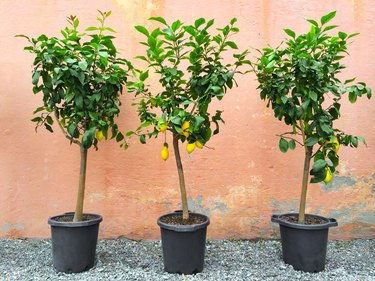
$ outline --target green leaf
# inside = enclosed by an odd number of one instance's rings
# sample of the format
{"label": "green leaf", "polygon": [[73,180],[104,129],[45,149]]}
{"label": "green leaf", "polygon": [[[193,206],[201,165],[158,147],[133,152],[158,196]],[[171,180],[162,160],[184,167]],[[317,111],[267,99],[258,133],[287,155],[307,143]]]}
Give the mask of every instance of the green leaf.
{"label": "green leaf", "polygon": [[85,76],[85,74],[81,72],[80,71],[77,75],[77,77],[82,85],[84,84]]}
{"label": "green leaf", "polygon": [[119,142],[123,140],[124,138],[123,134],[120,132],[119,132],[116,137],[116,141]]}
{"label": "green leaf", "polygon": [[272,69],[274,67],[275,63],[275,61],[273,60],[267,64],[265,68],[268,69]]}
{"label": "green leaf", "polygon": [[309,94],[310,99],[312,99],[315,103],[317,101],[318,97],[316,92],[310,91]]}
{"label": "green leaf", "polygon": [[289,146],[288,141],[283,138],[280,138],[279,143],[279,147],[280,151],[283,151],[281,152],[286,153],[288,150]]}
{"label": "green leaf", "polygon": [[328,154],[328,157],[332,163],[333,166],[336,167],[337,167],[339,163],[339,159],[337,155],[334,151],[330,151]]}
{"label": "green leaf", "polygon": [[88,63],[85,61],[80,61],[79,60],[78,65],[82,71],[85,71],[87,69]]}
{"label": "green leaf", "polygon": [[348,37],[348,39],[358,35],[361,33],[352,33],[354,34],[350,34]]}
{"label": "green leaf", "polygon": [[146,139],[145,135],[140,135],[140,141],[142,144],[146,144]]}
{"label": "green leaf", "polygon": [[98,53],[100,57],[107,58],[108,58],[108,52],[104,51],[99,51]]}
{"label": "green leaf", "polygon": [[182,25],[182,22],[180,20],[176,20],[176,21],[172,23],[171,28],[174,32],[176,32],[178,28]]}
{"label": "green leaf", "polygon": [[331,26],[326,26],[323,30],[323,32],[331,30],[339,26],[335,25],[329,25]]}
{"label": "green leaf", "polygon": [[148,37],[149,37],[149,33],[147,29],[145,27],[138,25],[139,26],[135,26],[135,29],[139,32],[143,34]]}
{"label": "green leaf", "polygon": [[326,161],[324,159],[320,159],[316,161],[314,161],[314,162],[312,170],[315,172],[317,172],[325,168],[327,165]]}
{"label": "green leaf", "polygon": [[68,132],[70,136],[74,138],[78,138],[79,136],[79,131],[76,124],[72,123],[68,126]]}
{"label": "green leaf", "polygon": [[362,142],[362,143],[366,145],[366,143],[365,138],[358,136],[357,139]]}
{"label": "green leaf", "polygon": [[148,19],[150,20],[157,21],[165,25],[167,25],[167,23],[164,18],[160,17],[152,17]]}
{"label": "green leaf", "polygon": [[115,33],[117,32],[113,29],[109,27],[106,27],[105,30],[107,30],[113,33]]}
{"label": "green leaf", "polygon": [[86,131],[85,132],[82,138],[82,144],[85,149],[86,149],[90,148],[95,137],[96,131],[96,127],[92,127]]}
{"label": "green leaf", "polygon": [[318,23],[314,20],[310,19],[305,19],[312,24],[317,27],[319,27]]}
{"label": "green leaf", "polygon": [[319,138],[314,136],[311,137],[307,139],[306,138],[305,145],[308,146],[312,146],[319,142]]}
{"label": "green leaf", "polygon": [[325,24],[335,17],[336,13],[336,11],[335,11],[328,13],[329,14],[323,16],[320,21],[321,21],[322,26],[323,25]]}
{"label": "green leaf", "polygon": [[355,103],[357,100],[357,96],[355,92],[350,92],[349,95],[349,100],[351,103]]}
{"label": "green leaf", "polygon": [[41,72],[37,71],[33,73],[32,78],[32,83],[33,85],[37,85],[40,77],[40,73]]}
{"label": "green leaf", "polygon": [[196,29],[192,26],[184,26],[183,29],[188,33],[193,36],[195,36],[196,32]]}
{"label": "green leaf", "polygon": [[148,69],[147,71],[141,72],[139,76],[139,80],[143,82],[144,81],[148,78],[149,74]]}
{"label": "green leaf", "polygon": [[81,95],[77,95],[79,96],[76,96],[75,101],[76,106],[80,109],[83,108],[83,97]]}
{"label": "green leaf", "polygon": [[42,118],[40,117],[35,117],[30,120],[33,122],[38,122],[42,121]]}
{"label": "green leaf", "polygon": [[47,123],[50,125],[54,124],[53,123],[53,120],[51,116],[49,114],[46,118]]}
{"label": "green leaf", "polygon": [[289,148],[289,149],[294,150],[296,148],[296,144],[295,140],[290,140],[288,144]]}
{"label": "green leaf", "polygon": [[351,79],[345,80],[344,84],[347,84],[352,82],[355,81],[356,77],[355,77]]}
{"label": "green leaf", "polygon": [[358,141],[357,137],[353,137],[352,135],[351,139],[351,142],[354,147],[357,148],[358,146]]}
{"label": "green leaf", "polygon": [[238,49],[238,46],[236,45],[237,44],[232,41],[227,41],[225,44],[233,49]]}
{"label": "green leaf", "polygon": [[198,19],[194,22],[195,29],[196,28],[197,28],[203,24],[205,23],[205,19],[204,18],[200,18]]}
{"label": "green leaf", "polygon": [[44,123],[45,128],[50,132],[53,133],[53,130],[51,126],[46,123]]}
{"label": "green leaf", "polygon": [[296,35],[294,31],[290,29],[284,29],[284,31],[285,33],[293,38],[295,38],[295,34]]}
{"label": "green leaf", "polygon": [[342,31],[338,32],[338,35],[340,39],[344,40],[348,35],[344,32],[340,32]]}

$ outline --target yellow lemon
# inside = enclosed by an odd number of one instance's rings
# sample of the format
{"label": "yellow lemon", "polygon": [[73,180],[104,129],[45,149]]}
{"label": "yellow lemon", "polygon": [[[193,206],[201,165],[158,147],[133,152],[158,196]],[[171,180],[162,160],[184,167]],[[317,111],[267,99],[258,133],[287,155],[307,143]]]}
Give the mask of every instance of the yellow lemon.
{"label": "yellow lemon", "polygon": [[324,143],[324,146],[328,144],[332,144],[332,149],[336,154],[339,150],[340,146],[340,144],[337,137],[335,136],[334,140],[332,141],[328,141]]}
{"label": "yellow lemon", "polygon": [[328,167],[325,168],[326,172],[326,175],[324,179],[324,181],[326,184],[330,182],[332,180],[332,176],[333,176],[330,168]]}
{"label": "yellow lemon", "polygon": [[162,159],[165,161],[168,159],[169,155],[169,151],[167,146],[165,145],[164,145],[160,153]]}
{"label": "yellow lemon", "polygon": [[197,140],[195,143],[195,146],[200,149],[202,149],[204,146],[201,142]]}
{"label": "yellow lemon", "polygon": [[196,146],[195,143],[188,143],[186,147],[186,150],[189,154],[193,152],[194,151]]}
{"label": "yellow lemon", "polygon": [[340,145],[338,140],[336,136],[333,142],[333,151],[336,153],[339,151]]}
{"label": "yellow lemon", "polygon": [[159,125],[159,131],[164,133],[167,129],[167,125],[163,123],[164,124]]}
{"label": "yellow lemon", "polygon": [[188,121],[184,121],[184,122],[181,127],[183,131],[183,134],[186,138],[189,137],[190,134],[188,130],[189,130],[190,124],[190,122]]}
{"label": "yellow lemon", "polygon": [[104,138],[103,132],[100,130],[99,129],[96,133],[96,138],[98,141],[102,141]]}

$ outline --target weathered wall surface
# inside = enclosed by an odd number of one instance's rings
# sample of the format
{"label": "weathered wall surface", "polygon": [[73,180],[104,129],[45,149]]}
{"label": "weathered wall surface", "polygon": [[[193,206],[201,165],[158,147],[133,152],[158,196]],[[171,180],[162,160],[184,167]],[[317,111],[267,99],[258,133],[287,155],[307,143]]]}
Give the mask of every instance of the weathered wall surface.
{"label": "weathered wall surface", "polygon": [[[0,120],[1,143],[0,152],[0,237],[49,237],[48,217],[74,209],[79,169],[79,149],[68,142],[58,131],[54,135],[41,130],[36,134],[31,119],[33,109],[40,104],[40,97],[32,95],[31,74],[32,55],[22,50],[27,42],[13,36],[20,33],[36,36],[42,33],[55,36],[65,24],[65,18],[73,13],[79,17],[82,26],[94,25],[97,9],[114,11],[107,23],[118,31],[117,44],[123,56],[130,58],[142,53],[144,49],[137,43],[143,38],[134,31],[133,25],[154,25],[146,20],[152,16],[163,16],[171,21],[177,19],[190,23],[198,17],[215,18],[218,25],[227,24],[232,17],[237,17],[241,32],[235,38],[241,48],[265,46],[268,41],[273,46],[284,38],[282,28],[291,28],[303,33],[309,27],[304,18],[318,18],[333,10],[337,10],[336,24],[349,33],[361,32],[350,47],[351,56],[345,61],[349,69],[344,71],[345,77],[357,77],[375,89],[375,35],[373,28],[375,2],[367,0],[314,1],[266,0],[261,1],[235,0],[212,1],[138,0],[97,1],[87,0],[1,0],[0,5]],[[284,125],[273,118],[272,113],[259,98],[254,75],[238,78],[239,87],[231,91],[218,106],[223,109],[226,122],[219,135],[214,137],[210,143],[214,150],[203,149],[190,155],[182,154],[191,209],[210,215],[211,219],[208,235],[211,239],[232,238],[268,238],[277,236],[277,227],[269,222],[272,213],[297,210],[302,172],[303,153],[301,149],[283,154],[278,150],[278,138],[274,135],[284,132]],[[85,211],[101,213],[104,217],[100,232],[100,237],[111,238],[121,236],[138,239],[159,239],[156,217],[179,208],[178,178],[173,158],[165,162],[159,159],[162,139],[149,141],[147,145],[141,145],[137,139],[132,139],[128,151],[122,151],[115,142],[109,141],[101,145],[100,150],[89,152],[87,188]],[[331,185],[314,184],[308,187],[308,212],[337,218],[340,226],[332,230],[330,238],[341,239],[375,237],[375,113],[374,100],[361,99],[355,105],[343,104],[342,118],[338,124],[344,131],[364,136],[369,144],[356,149],[340,148],[340,175],[335,177]],[[119,121],[123,130],[134,129],[138,124],[135,109],[130,106],[133,97],[126,94],[123,98],[122,114]]]}

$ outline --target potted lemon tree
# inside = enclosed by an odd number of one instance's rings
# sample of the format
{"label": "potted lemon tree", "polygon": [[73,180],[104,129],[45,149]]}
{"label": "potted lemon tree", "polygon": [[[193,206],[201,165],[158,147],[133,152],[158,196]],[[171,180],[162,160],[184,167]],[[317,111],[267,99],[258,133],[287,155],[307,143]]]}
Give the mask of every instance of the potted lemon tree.
{"label": "potted lemon tree", "polygon": [[[203,271],[206,234],[209,218],[202,214],[189,212],[184,172],[180,152],[180,144],[185,143],[187,153],[191,153],[196,149],[202,149],[214,134],[219,133],[219,123],[223,122],[221,110],[211,111],[209,105],[215,99],[221,100],[228,90],[236,84],[234,77],[239,71],[239,67],[250,62],[246,60],[247,51],[232,53],[238,48],[235,42],[229,40],[231,35],[235,34],[240,30],[234,26],[236,19],[232,19],[229,24],[222,28],[218,28],[218,32],[213,36],[209,28],[214,24],[214,20],[207,21],[203,18],[197,19],[193,25],[187,25],[178,20],[169,25],[164,18],[154,17],[149,19],[160,23],[162,27],[150,31],[142,26],[134,27],[147,38],[142,44],[147,47],[146,55],[137,57],[148,64],[148,70],[135,73],[138,78],[136,82],[128,82],[128,90],[135,92],[137,99],[136,105],[141,124],[135,132],[128,132],[129,136],[133,134],[139,135],[141,143],[145,143],[148,138],[160,136],[165,140],[160,154],[163,160],[167,160],[169,156],[169,151],[173,149],[178,174],[181,198],[182,211],[178,211],[161,216],[157,221],[161,229],[164,263],[166,272],[188,274]],[[150,69],[158,75],[161,88],[161,92],[152,92],[147,89],[145,82],[149,74]],[[233,63],[224,62],[223,56],[228,50],[233,56]]]}
{"label": "potted lemon tree", "polygon": [[42,36],[32,38],[22,35],[18,36],[26,37],[30,45],[24,48],[35,56],[32,73],[33,92],[41,96],[43,104],[34,111],[35,117],[31,120],[36,123],[36,129],[43,127],[51,132],[55,131],[52,124],[56,123],[59,129],[71,144],[77,145],[80,150],[80,170],[75,211],[48,218],[48,222],[51,226],[52,238],[53,262],[55,269],[62,272],[80,272],[91,268],[94,264],[99,225],[102,220],[100,215],[88,213],[83,213],[87,160],[87,155],[90,148],[98,149],[99,141],[106,139],[110,136],[120,142],[124,138],[114,119],[120,113],[120,95],[127,80],[127,74],[131,65],[124,59],[117,57],[117,50],[113,43],[114,36],[107,34],[115,31],[111,28],[106,26],[105,22],[112,12],[100,12],[98,19],[99,25],[88,27],[83,34],[78,30],[79,24],[79,19],[73,15],[68,18],[69,25],[61,30],[62,38]]}
{"label": "potted lemon tree", "polygon": [[290,213],[272,216],[272,221],[279,223],[282,242],[283,258],[286,263],[290,264],[297,270],[312,272],[322,271],[325,266],[326,249],[329,227],[337,226],[337,220],[316,215],[305,214],[306,200],[309,178],[311,183],[329,183],[333,178],[339,163],[339,151],[340,145],[357,147],[359,142],[365,143],[364,138],[346,134],[335,126],[334,121],[339,119],[342,99],[346,94],[352,104],[359,98],[364,95],[371,98],[371,90],[362,81],[353,85],[354,79],[343,81],[339,79],[338,75],[345,67],[341,61],[348,53],[347,46],[351,38],[358,34],[349,34],[339,31],[336,36],[328,34],[338,26],[328,24],[335,16],[336,12],[331,12],[321,18],[319,23],[311,19],[306,20],[311,24],[309,32],[298,36],[290,29],[283,29],[289,37],[277,48],[268,47],[262,50],[254,69],[258,78],[261,99],[268,101],[266,106],[272,108],[277,119],[284,121],[292,129],[279,135],[279,148],[284,153],[298,145],[302,147],[305,154],[301,190],[299,213]]}

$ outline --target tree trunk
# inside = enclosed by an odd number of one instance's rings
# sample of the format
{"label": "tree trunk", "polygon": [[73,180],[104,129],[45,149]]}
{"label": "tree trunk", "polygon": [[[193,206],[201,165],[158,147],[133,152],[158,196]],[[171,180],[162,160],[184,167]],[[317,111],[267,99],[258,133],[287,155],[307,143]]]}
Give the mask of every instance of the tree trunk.
{"label": "tree trunk", "polygon": [[184,174],[179,149],[179,137],[177,134],[173,134],[173,145],[176,162],[179,177],[179,181],[181,197],[182,206],[183,214],[183,220],[188,220],[189,218],[188,206],[187,199],[185,184]]}
{"label": "tree trunk", "polygon": [[85,186],[86,176],[87,156],[87,149],[85,149],[82,145],[80,148],[81,161],[80,159],[80,168],[79,183],[77,199],[75,212],[74,216],[73,221],[74,222],[82,221],[83,206],[84,200]]}
{"label": "tree trunk", "polygon": [[298,223],[304,223],[305,221],[305,212],[306,204],[307,190],[309,175],[310,167],[310,163],[312,152],[313,147],[309,146],[305,146],[305,155],[304,166],[303,175],[302,188],[300,201],[299,214]]}

